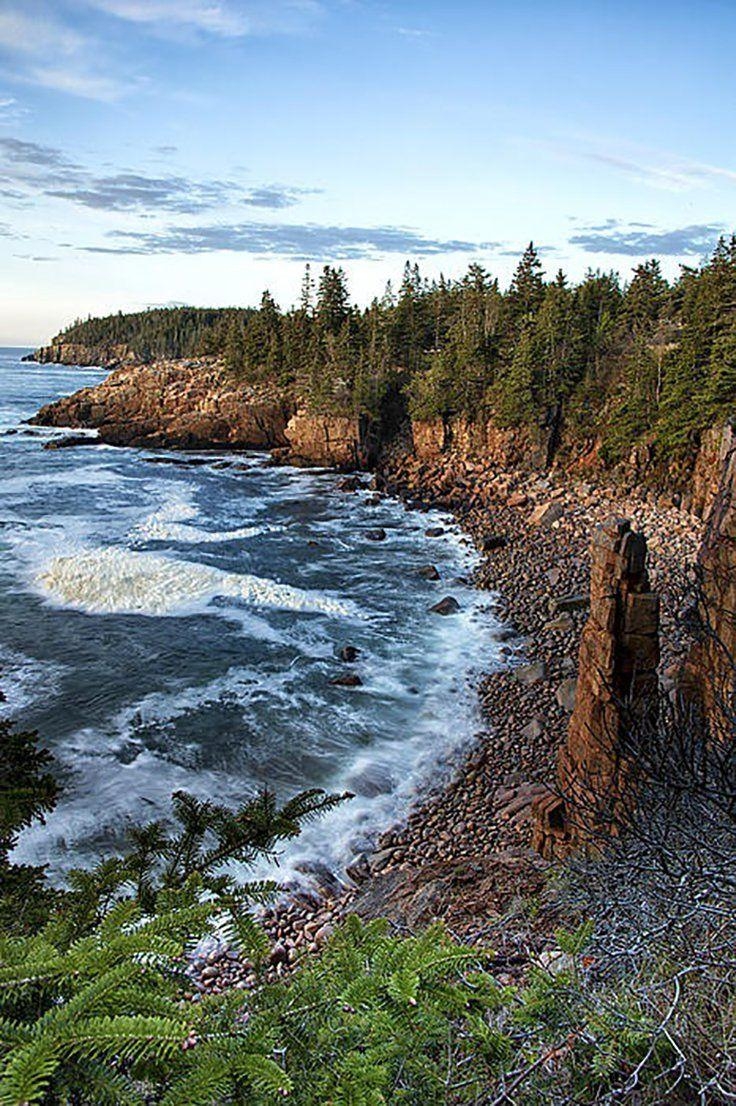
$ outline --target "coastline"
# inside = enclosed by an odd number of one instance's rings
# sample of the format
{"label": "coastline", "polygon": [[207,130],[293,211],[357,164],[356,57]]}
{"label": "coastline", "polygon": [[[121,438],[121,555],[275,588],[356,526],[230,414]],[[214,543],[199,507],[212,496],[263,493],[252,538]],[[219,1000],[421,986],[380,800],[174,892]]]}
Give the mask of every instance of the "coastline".
{"label": "coastline", "polygon": [[499,952],[499,965],[512,977],[549,943],[554,925],[549,919],[530,934],[525,924],[510,928],[505,921],[517,902],[542,890],[548,865],[531,850],[531,803],[554,779],[557,749],[564,739],[573,704],[580,635],[587,617],[589,581],[588,549],[593,528],[612,516],[626,517],[648,538],[651,580],[661,596],[662,636],[661,680],[666,688],[691,643],[681,617],[691,582],[689,577],[705,527],[701,521],[674,504],[560,479],[560,474],[498,473],[479,464],[471,474],[466,462],[450,456],[438,461],[431,471],[411,460],[378,470],[374,486],[411,504],[448,508],[479,549],[481,559],[475,574],[475,587],[498,595],[494,610],[506,624],[504,665],[482,675],[478,685],[483,728],[446,785],[423,796],[408,811],[404,822],[385,828],[372,855],[361,857],[349,870],[356,886],[342,890],[328,882],[321,902],[299,895],[266,913],[266,922],[275,944],[273,964],[282,971],[305,947],[314,951],[331,932],[334,920],[353,911],[365,919],[386,917],[397,930],[409,933],[440,918],[463,942],[492,942]]}
{"label": "coastline", "polygon": [[[704,527],[700,520],[679,506],[678,496],[634,493],[582,482],[566,469],[533,472],[503,466],[497,458],[473,459],[466,453],[442,449],[429,456],[399,447],[387,452],[374,467],[372,487],[412,505],[448,509],[481,553],[474,585],[499,596],[493,610],[506,624],[506,664],[483,675],[478,684],[483,726],[447,784],[420,797],[400,824],[385,827],[372,854],[359,856],[348,870],[352,887],[327,870],[316,874],[319,894],[296,891],[265,914],[273,943],[272,970],[282,972],[305,949],[317,949],[341,914],[355,911],[365,918],[385,916],[401,930],[415,930],[439,917],[464,941],[499,941],[499,919],[514,901],[542,889],[546,865],[531,850],[531,802],[553,780],[556,751],[565,734],[572,705],[580,634],[587,612],[589,542],[594,526],[612,515],[626,516],[650,541],[653,583],[662,596],[663,675],[684,654],[688,642],[678,618],[687,587],[687,566],[693,562]],[[248,984],[249,969],[212,950],[217,972],[201,976],[201,990]],[[512,948],[513,962],[526,963],[529,954]],[[95,419],[108,417],[105,409],[92,412]],[[62,399],[58,408],[61,415],[70,406]],[[288,460],[280,449],[274,463]],[[324,466],[342,473],[344,464]],[[217,428],[227,421],[218,410]],[[151,411],[155,436],[158,413]],[[82,411],[73,429],[86,421]],[[351,495],[349,479],[342,491]]]}

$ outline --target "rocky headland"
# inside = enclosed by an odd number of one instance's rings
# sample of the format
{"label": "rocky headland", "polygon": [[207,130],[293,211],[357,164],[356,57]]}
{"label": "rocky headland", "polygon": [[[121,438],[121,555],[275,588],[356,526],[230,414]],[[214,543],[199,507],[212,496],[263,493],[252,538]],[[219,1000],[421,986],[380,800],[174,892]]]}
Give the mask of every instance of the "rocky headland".
{"label": "rocky headland", "polygon": [[[109,444],[182,449],[274,449],[276,460],[373,471],[370,493],[398,495],[414,506],[441,506],[451,510],[482,553],[475,580],[504,624],[503,658],[479,682],[482,720],[472,748],[447,785],[410,811],[404,824],[385,829],[373,854],[359,856],[346,873],[315,873],[315,891],[297,893],[266,916],[274,943],[272,970],[284,971],[302,949],[318,947],[342,912],[388,917],[399,927],[411,930],[441,916],[464,941],[492,938],[511,975],[550,940],[551,924],[540,922],[536,932],[501,925],[513,903],[541,888],[547,861],[570,839],[554,788],[561,773],[597,764],[596,734],[611,728],[617,689],[636,681],[673,690],[686,674],[691,688],[705,688],[711,669],[723,674],[721,694],[731,695],[733,670],[716,658],[714,641],[732,648],[736,556],[733,497],[736,480],[733,428],[716,427],[706,436],[692,470],[667,486],[638,453],[615,484],[597,465],[555,454],[550,429],[534,434],[460,422],[406,424],[383,436],[363,420],[312,413],[287,394],[242,386],[214,362],[192,361],[116,368],[103,383],[43,408],[33,421],[45,425],[93,428]],[[200,989],[248,985],[248,969],[217,952],[201,966]],[[698,582],[704,618],[718,633],[697,633],[690,610]],[[363,480],[343,481],[344,494],[361,494]]]}

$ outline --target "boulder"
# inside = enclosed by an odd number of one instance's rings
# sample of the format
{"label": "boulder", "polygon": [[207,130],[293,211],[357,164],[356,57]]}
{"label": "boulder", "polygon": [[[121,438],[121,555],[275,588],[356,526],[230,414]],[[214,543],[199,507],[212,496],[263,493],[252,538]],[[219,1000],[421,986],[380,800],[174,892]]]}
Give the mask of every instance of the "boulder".
{"label": "boulder", "polygon": [[572,713],[575,703],[575,698],[577,686],[577,678],[572,677],[563,680],[556,690],[556,698],[559,705],[568,713]]}
{"label": "boulder", "polygon": [[425,579],[435,581],[440,579],[440,573],[434,565],[428,565],[421,567],[418,571],[418,575]]}
{"label": "boulder", "polygon": [[385,529],[381,528],[373,528],[365,531],[365,536],[367,540],[379,542],[385,540],[387,536]]}
{"label": "boulder", "polygon": [[480,542],[480,547],[483,552],[490,552],[505,547],[508,543],[508,538],[502,534],[488,534],[483,537]]}
{"label": "boulder", "polygon": [[360,649],[352,645],[345,645],[340,650],[338,654],[340,660],[349,663],[356,661],[361,651]]}
{"label": "boulder", "polygon": [[547,679],[548,675],[548,669],[545,661],[541,660],[526,665],[517,667],[514,671],[514,675],[517,681],[524,686],[531,686]]}
{"label": "boulder", "polygon": [[444,616],[453,614],[460,610],[460,605],[455,598],[451,596],[447,596],[429,608],[430,611]]}
{"label": "boulder", "polygon": [[557,521],[562,518],[565,512],[563,505],[559,502],[545,502],[538,505],[532,512],[529,520],[532,525],[547,528]]}

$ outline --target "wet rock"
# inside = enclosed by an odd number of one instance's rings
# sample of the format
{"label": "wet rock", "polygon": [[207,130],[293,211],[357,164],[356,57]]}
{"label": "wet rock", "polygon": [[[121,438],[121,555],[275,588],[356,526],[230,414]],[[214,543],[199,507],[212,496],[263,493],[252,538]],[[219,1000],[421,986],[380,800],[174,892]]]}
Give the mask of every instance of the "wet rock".
{"label": "wet rock", "polygon": [[340,480],[337,485],[337,489],[346,492],[355,492],[365,487],[365,483],[357,476],[349,476]]}
{"label": "wet rock", "polygon": [[426,565],[419,569],[418,574],[421,577],[425,579],[435,581],[440,579],[440,574],[437,568],[433,565]]}
{"label": "wet rock", "polygon": [[54,439],[47,442],[43,445],[43,449],[51,451],[67,448],[90,446],[95,446],[101,444],[97,438],[86,435],[69,435],[62,438]]}
{"label": "wet rock", "polygon": [[444,527],[430,527],[425,530],[425,536],[431,538],[435,538],[444,535],[445,531]]}
{"label": "wet rock", "polygon": [[349,644],[342,647],[338,653],[339,659],[347,663],[351,663],[355,662],[360,654],[361,650],[354,646]]}
{"label": "wet rock", "polygon": [[353,863],[346,867],[345,871],[347,876],[356,884],[363,883],[370,875],[370,866],[368,858],[366,854],[362,852]]}
{"label": "wet rock", "polygon": [[362,679],[356,674],[345,674],[331,679],[330,683],[335,686],[350,687],[358,687],[363,685]]}
{"label": "wet rock", "polygon": [[447,596],[429,608],[431,612],[445,616],[453,614],[460,610],[460,604],[451,596]]}
{"label": "wet rock", "polygon": [[334,926],[328,922],[319,928],[314,935],[314,940],[318,947],[324,945],[334,933]]}
{"label": "wet rock", "polygon": [[507,537],[502,534],[488,534],[483,537],[480,542],[480,547],[483,552],[489,552],[506,547],[508,543]]}
{"label": "wet rock", "polygon": [[376,528],[365,531],[365,536],[367,540],[374,541],[384,541],[387,535],[385,529],[381,528]]}

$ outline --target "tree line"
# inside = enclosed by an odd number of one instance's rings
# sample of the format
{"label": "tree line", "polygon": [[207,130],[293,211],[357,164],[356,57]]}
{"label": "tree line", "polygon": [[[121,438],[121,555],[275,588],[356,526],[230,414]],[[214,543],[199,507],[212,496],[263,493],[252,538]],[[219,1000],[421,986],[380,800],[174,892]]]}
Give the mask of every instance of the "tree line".
{"label": "tree line", "polygon": [[615,464],[639,442],[651,442],[663,459],[692,453],[703,428],[732,412],[736,401],[736,236],[721,239],[710,258],[698,267],[683,266],[676,281],[666,280],[656,259],[637,265],[627,283],[615,272],[590,271],[575,285],[560,270],[549,280],[533,243],[523,253],[508,289],[476,262],[457,280],[423,278],[417,264],[406,263],[398,290],[390,285],[363,310],[352,303],[343,269],[326,264],[316,280],[307,264],[298,305],[283,312],[266,290],[257,309],[214,309],[172,308],[77,322],[55,340],[90,345],[123,344],[142,360],[208,355],[223,358],[229,370],[248,382],[271,382],[294,389],[309,407],[330,413],[380,415],[397,400],[413,418],[493,419],[499,426],[532,426],[562,417],[568,440],[601,439],[603,460]]}

